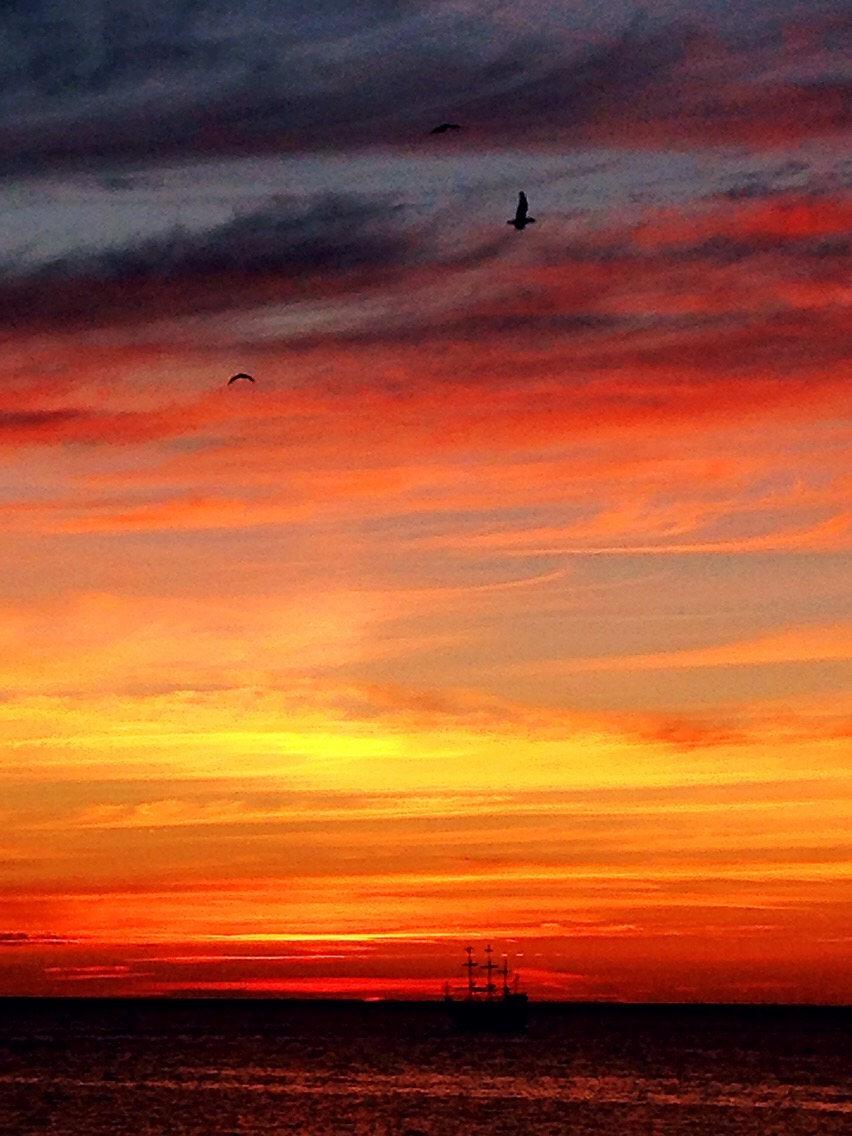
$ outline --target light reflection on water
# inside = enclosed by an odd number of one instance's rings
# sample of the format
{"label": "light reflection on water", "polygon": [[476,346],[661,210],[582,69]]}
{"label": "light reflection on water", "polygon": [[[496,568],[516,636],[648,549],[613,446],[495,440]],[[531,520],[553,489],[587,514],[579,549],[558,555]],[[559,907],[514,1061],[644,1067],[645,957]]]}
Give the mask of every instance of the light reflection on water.
{"label": "light reflection on water", "polygon": [[0,1136],[255,1136],[297,1132],[309,1136],[444,1136],[455,1134],[606,1136],[838,1136],[852,1132],[852,1067],[845,1048],[852,1014],[849,1010],[595,1007],[540,1008],[527,1036],[520,1038],[471,1038],[453,1034],[438,1007],[293,1006],[285,1003],[32,1004],[5,1015],[0,1026]]}
{"label": "light reflection on water", "polygon": [[[543,1078],[534,1083],[508,1077],[475,1079],[463,1076],[427,1074],[419,1078],[358,1073],[317,1080],[289,1072],[263,1072],[256,1075],[218,1075],[215,1070],[206,1070],[204,1075],[173,1079],[121,1079],[106,1076],[98,1079],[52,1077],[52,1087],[98,1088],[107,1083],[138,1089],[193,1092],[237,1090],[297,1096],[305,1094],[346,1097],[413,1095],[448,1098],[617,1103],[625,1104],[700,1105],[745,1109],[780,1107],[852,1114],[852,1103],[847,1092],[828,1086],[805,1090],[771,1084],[735,1085],[712,1084],[704,1090],[686,1089],[669,1080],[650,1080],[634,1077],[581,1077],[558,1080]],[[0,1074],[0,1084],[38,1085],[42,1078],[21,1074]]]}

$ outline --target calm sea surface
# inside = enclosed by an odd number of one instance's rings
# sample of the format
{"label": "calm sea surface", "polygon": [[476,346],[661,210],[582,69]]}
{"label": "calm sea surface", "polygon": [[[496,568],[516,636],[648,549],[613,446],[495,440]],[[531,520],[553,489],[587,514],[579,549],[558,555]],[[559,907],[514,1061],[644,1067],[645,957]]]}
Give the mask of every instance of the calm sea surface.
{"label": "calm sea surface", "polygon": [[596,1136],[780,1136],[852,1134],[852,1009],[580,1006],[535,1006],[527,1036],[514,1038],[457,1036],[444,1020],[441,1005],[195,1001],[154,1002],[9,1000],[0,1002],[0,1132],[4,1135],[219,1136],[298,1133],[308,1136],[475,1136],[589,1134]]}

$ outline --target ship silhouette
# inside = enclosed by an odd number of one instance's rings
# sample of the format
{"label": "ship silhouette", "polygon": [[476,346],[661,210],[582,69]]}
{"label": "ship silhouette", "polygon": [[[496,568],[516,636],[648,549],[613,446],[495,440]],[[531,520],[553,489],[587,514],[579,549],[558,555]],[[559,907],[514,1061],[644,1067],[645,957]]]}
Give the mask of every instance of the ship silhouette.
{"label": "ship silhouette", "polygon": [[[467,957],[462,966],[467,972],[467,986],[460,996],[455,995],[449,983],[445,984],[445,1004],[450,1020],[457,1029],[467,1032],[520,1033],[526,1029],[528,1013],[528,995],[518,990],[519,980],[516,974],[511,981],[506,957],[501,966],[492,960],[492,948],[489,943],[485,948],[486,962],[481,965],[474,959],[474,947],[465,948]],[[476,970],[484,971],[485,981],[478,984]],[[495,975],[499,976],[500,982],[495,981]]]}

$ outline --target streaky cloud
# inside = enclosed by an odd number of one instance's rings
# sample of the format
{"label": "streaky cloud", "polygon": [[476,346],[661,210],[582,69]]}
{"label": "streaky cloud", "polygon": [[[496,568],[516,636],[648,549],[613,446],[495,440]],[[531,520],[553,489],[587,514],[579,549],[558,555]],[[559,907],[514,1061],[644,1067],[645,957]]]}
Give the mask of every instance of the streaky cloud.
{"label": "streaky cloud", "polygon": [[213,228],[196,232],[180,229],[164,235],[94,253],[84,249],[23,270],[6,261],[6,287],[0,287],[0,317],[14,327],[49,326],[63,328],[107,322],[140,322],[189,310],[218,312],[293,294],[293,279],[314,275],[326,281],[345,274],[399,268],[408,261],[415,238],[403,228],[401,210],[388,204],[332,194],[312,201],[282,196]]}

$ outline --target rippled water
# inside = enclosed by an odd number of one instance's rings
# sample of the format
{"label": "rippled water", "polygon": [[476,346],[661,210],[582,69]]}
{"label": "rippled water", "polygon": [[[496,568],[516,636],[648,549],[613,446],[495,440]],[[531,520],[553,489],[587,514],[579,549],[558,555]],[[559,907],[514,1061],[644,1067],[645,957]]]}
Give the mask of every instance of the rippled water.
{"label": "rippled water", "polygon": [[454,1033],[437,1005],[252,1002],[9,1001],[0,1003],[0,1132],[5,1136],[202,1136],[250,1136],[301,1133],[310,1136],[435,1136],[491,1134],[629,1136],[783,1136],[852,1134],[852,1068],[849,1009],[573,1006],[535,1006],[527,1036],[470,1038]]}

